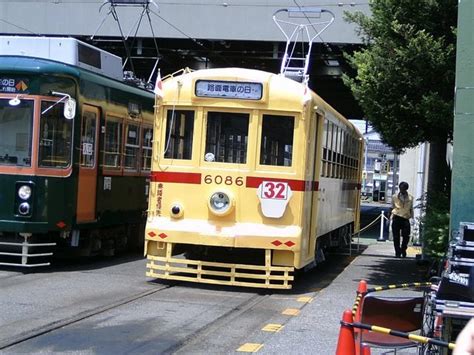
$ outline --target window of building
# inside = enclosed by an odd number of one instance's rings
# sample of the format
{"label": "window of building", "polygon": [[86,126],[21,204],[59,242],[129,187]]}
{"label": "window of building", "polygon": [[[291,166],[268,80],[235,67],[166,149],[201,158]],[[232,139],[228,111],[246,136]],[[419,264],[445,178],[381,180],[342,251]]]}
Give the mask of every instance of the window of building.
{"label": "window of building", "polygon": [[174,159],[183,159],[188,160],[192,159],[193,130],[194,128],[194,111],[176,110],[168,110],[167,115],[166,136],[165,140],[164,155],[165,158]]}
{"label": "window of building", "polygon": [[208,112],[207,119],[207,124],[206,147],[204,160],[211,161],[229,163],[246,163],[249,122],[249,114],[243,113],[215,112]]}

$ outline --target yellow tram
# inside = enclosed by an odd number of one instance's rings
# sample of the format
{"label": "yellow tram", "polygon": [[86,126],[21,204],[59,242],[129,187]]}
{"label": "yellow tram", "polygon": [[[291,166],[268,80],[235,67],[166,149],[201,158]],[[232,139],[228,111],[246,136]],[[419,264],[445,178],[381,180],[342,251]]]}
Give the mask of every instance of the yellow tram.
{"label": "yellow tram", "polygon": [[324,259],[324,251],[330,247],[350,243],[352,233],[359,229],[359,204],[363,142],[362,137],[355,127],[305,85],[276,74],[255,70],[236,68],[185,70],[163,80],[163,96],[157,99],[154,128],[153,154],[149,206],[145,237],[145,253],[147,257],[147,276],[155,278],[265,288],[290,288],[294,270],[312,266]]}

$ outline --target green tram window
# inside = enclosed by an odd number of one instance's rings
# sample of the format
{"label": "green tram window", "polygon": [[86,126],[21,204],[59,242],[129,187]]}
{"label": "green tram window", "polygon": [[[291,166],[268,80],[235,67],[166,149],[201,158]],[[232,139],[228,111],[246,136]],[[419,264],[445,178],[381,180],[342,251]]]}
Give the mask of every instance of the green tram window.
{"label": "green tram window", "polygon": [[142,163],[141,170],[144,171],[148,171],[148,173],[151,169],[152,150],[152,146],[153,128],[151,127],[143,127],[142,130]]}
{"label": "green tram window", "polygon": [[211,161],[227,163],[240,163],[245,164],[246,162],[248,139],[249,121],[249,114],[243,113],[215,112],[208,112],[205,158],[206,161]]}
{"label": "green tram window", "polygon": [[32,130],[34,106],[34,101],[22,99],[20,103],[16,106],[9,104],[9,99],[0,99],[0,165],[31,166],[32,136]]}
{"label": "green tram window", "polygon": [[137,171],[138,167],[138,155],[140,148],[140,129],[139,125],[129,124],[127,127],[125,142],[124,157],[124,169],[130,170]]}
{"label": "green tram window", "polygon": [[292,164],[293,141],[294,129],[294,116],[263,115],[261,144],[260,155],[260,165],[287,166],[291,166]]}
{"label": "green tram window", "polygon": [[114,121],[108,118],[107,117],[105,133],[105,137],[104,168],[112,168],[116,169],[121,167],[121,156],[122,134],[122,123],[118,121]]}
{"label": "green tram window", "polygon": [[66,119],[63,114],[64,108],[64,103],[55,103],[48,101],[41,101],[41,113],[39,133],[39,143],[38,166],[45,168],[64,168],[69,166],[71,162],[72,122],[74,121]]}
{"label": "green tram window", "polygon": [[166,135],[164,157],[170,159],[177,159],[190,160],[192,157],[193,131],[194,127],[194,111],[176,110],[168,110],[167,115]]}
{"label": "green tram window", "polygon": [[93,168],[95,165],[95,151],[96,129],[96,125],[97,117],[95,112],[84,111],[82,121],[81,146],[81,158],[80,163],[82,167]]}

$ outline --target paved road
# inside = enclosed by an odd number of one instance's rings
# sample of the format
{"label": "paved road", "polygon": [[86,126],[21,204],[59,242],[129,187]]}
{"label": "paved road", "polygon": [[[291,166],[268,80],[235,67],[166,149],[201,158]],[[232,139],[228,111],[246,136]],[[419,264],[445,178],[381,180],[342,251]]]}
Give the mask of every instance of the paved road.
{"label": "paved road", "polygon": [[164,354],[168,353],[187,354],[225,354],[236,353],[237,349],[246,350],[253,344],[265,344],[285,335],[282,330],[289,321],[300,316],[310,302],[339,275],[354,257],[335,255],[323,266],[303,275],[298,275],[294,289],[289,291],[271,291],[167,282],[151,282],[145,278],[145,260],[137,256],[128,256],[80,264],[66,264],[46,271],[24,273],[13,270],[0,270],[0,352],[6,354],[28,353],[49,354],[53,353],[80,354],[124,354],[137,353]]}

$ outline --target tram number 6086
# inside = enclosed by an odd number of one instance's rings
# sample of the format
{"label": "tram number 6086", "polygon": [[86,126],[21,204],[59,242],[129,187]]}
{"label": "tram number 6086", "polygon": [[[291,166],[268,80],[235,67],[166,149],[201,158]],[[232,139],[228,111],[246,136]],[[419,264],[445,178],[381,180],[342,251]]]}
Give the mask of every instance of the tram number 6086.
{"label": "tram number 6086", "polygon": [[211,184],[213,183],[218,185],[223,184],[228,185],[232,185],[234,184],[238,186],[242,186],[244,182],[243,177],[237,177],[235,178],[231,176],[226,176],[216,175],[214,176],[210,175],[206,175],[204,178],[204,183],[207,184]]}

